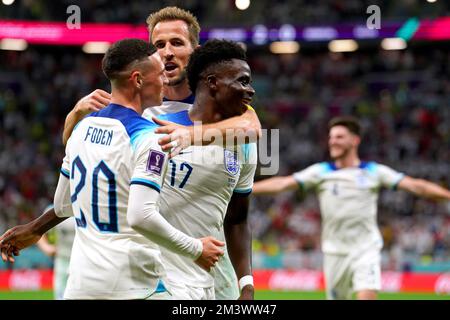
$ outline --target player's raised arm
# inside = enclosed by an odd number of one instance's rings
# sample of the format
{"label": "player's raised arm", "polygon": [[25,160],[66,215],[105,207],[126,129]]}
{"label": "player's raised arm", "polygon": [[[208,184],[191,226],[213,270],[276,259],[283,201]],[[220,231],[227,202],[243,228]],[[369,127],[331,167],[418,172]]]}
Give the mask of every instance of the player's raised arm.
{"label": "player's raised arm", "polygon": [[261,137],[261,125],[258,117],[254,109],[249,106],[247,110],[242,115],[236,116],[217,122],[209,124],[205,124],[200,126],[184,126],[172,122],[159,119],[155,117],[152,119],[161,126],[155,132],[168,134],[160,139],[159,142],[165,152],[171,150],[171,157],[176,155],[185,148],[192,144],[197,145],[216,144],[220,140],[211,139],[208,130],[213,130],[221,134],[220,144],[227,145],[234,145],[255,142]]}
{"label": "player's raised arm", "polygon": [[292,190],[297,190],[299,187],[299,185],[292,175],[288,176],[274,177],[256,182],[253,187],[253,194],[258,195],[264,195],[277,194],[285,191]]}
{"label": "player's raised arm", "polygon": [[251,263],[251,233],[248,221],[249,197],[234,193],[228,207],[224,222],[224,229],[229,255],[239,281],[239,287],[241,291],[240,300],[252,300],[254,297],[254,290]]}
{"label": "player's raised arm", "polygon": [[247,109],[242,115],[226,119],[218,122],[214,124],[206,125],[208,127],[219,129],[222,133],[225,138],[226,136],[227,130],[231,130],[236,134],[232,135],[232,139],[235,141],[247,143],[256,142],[262,136],[261,125],[260,121],[255,110],[249,105]]}
{"label": "player's raised arm", "polygon": [[[241,115],[232,117],[215,123],[203,125],[203,131],[211,129],[220,130],[224,143],[228,141],[228,145],[233,144],[241,144],[255,142],[261,137],[261,125],[258,117],[254,109],[248,106],[248,109]],[[206,140],[202,137],[200,142],[200,136],[197,140],[192,139],[194,144],[208,144],[212,142]]]}
{"label": "player's raised arm", "polygon": [[83,119],[84,117],[92,112],[98,111],[102,109],[109,104],[111,97],[109,93],[105,91],[100,89],[96,89],[88,95],[82,98],[77,102],[75,106],[69,113],[66,118],[64,126],[63,135],[63,143],[65,146],[73,130],[77,123]]}
{"label": "player's raised arm", "polygon": [[442,187],[435,183],[422,179],[418,179],[406,176],[398,183],[398,188],[412,193],[418,196],[429,198],[435,200],[450,200],[450,191]]}
{"label": "player's raised arm", "polygon": [[[206,145],[217,142],[208,135],[202,134],[211,130],[220,131],[222,139],[220,140],[223,145],[243,144],[257,141],[261,136],[261,125],[258,117],[253,108],[250,107],[241,115],[233,117],[214,123],[202,125],[200,129],[198,126],[183,126],[172,122],[159,119],[154,116],[153,120],[162,126],[155,131],[158,133],[166,133],[167,135],[160,139],[159,143],[166,152],[173,148],[173,142],[177,146],[171,152],[172,157],[188,146],[193,144],[198,145]],[[200,134],[193,133],[198,131]]]}

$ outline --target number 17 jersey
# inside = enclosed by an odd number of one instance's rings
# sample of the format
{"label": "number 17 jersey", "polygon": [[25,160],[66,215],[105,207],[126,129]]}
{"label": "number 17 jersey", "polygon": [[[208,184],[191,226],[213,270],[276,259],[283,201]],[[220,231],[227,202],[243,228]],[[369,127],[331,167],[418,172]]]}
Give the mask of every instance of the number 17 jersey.
{"label": "number 17 jersey", "polygon": [[[190,146],[169,161],[165,178],[164,187],[161,191],[160,206],[160,212],[169,223],[178,229],[195,238],[210,236],[224,241],[223,225],[228,205],[233,195],[242,197],[249,196],[252,189],[257,160],[257,149],[254,143],[227,148],[215,145],[201,146]],[[223,267],[223,261],[219,261],[209,274],[188,258],[174,253],[162,247],[163,260],[169,280],[194,287],[207,288],[218,285],[223,286],[216,279],[222,279],[225,275],[217,276],[218,271],[224,273],[231,278],[235,278],[234,271]],[[184,125],[192,125],[187,109],[171,114],[167,114],[162,118]],[[223,250],[227,251],[226,245]]]}

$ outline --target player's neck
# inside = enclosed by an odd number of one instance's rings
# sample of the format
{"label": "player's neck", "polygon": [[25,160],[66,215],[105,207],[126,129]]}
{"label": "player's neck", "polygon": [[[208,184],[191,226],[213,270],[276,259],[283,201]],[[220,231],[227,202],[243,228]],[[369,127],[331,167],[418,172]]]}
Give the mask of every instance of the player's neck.
{"label": "player's neck", "polygon": [[218,118],[218,114],[215,112],[215,108],[212,100],[199,94],[196,97],[195,101],[192,107],[189,112],[189,116],[192,121],[200,121],[204,124],[220,121],[221,119]]}
{"label": "player's neck", "polygon": [[163,90],[164,90],[164,95],[166,99],[175,101],[179,101],[183,100],[187,98],[192,94],[189,88],[187,81],[183,81],[181,84],[173,86],[165,86]]}
{"label": "player's neck", "polygon": [[342,168],[357,167],[362,163],[357,155],[350,155],[345,157],[337,159],[334,161],[337,168]]}
{"label": "player's neck", "polygon": [[111,99],[110,103],[115,104],[121,105],[122,106],[133,110],[140,114],[142,114],[143,110],[141,104],[141,102],[139,96],[128,94],[125,92],[117,89],[113,89],[111,93]]}

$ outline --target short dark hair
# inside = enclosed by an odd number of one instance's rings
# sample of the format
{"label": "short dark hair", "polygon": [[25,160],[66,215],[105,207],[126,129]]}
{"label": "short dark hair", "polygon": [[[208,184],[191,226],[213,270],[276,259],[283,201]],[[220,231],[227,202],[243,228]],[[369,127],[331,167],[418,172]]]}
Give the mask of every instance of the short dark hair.
{"label": "short dark hair", "polygon": [[191,91],[195,94],[196,89],[202,73],[210,66],[224,62],[230,61],[233,59],[237,59],[247,61],[245,50],[237,43],[232,41],[212,39],[208,41],[202,46],[196,48],[190,57],[186,70],[187,70],[187,77]]}
{"label": "short dark hair", "polygon": [[329,121],[328,127],[330,129],[336,126],[342,126],[346,127],[349,131],[358,136],[361,136],[361,126],[357,118],[356,118],[352,116],[341,116],[333,118]]}
{"label": "short dark hair", "polygon": [[156,52],[156,48],[152,44],[140,39],[125,39],[115,42],[107,51],[102,60],[102,69],[106,77],[110,80],[116,79],[119,73],[125,69],[130,63],[144,59]]}

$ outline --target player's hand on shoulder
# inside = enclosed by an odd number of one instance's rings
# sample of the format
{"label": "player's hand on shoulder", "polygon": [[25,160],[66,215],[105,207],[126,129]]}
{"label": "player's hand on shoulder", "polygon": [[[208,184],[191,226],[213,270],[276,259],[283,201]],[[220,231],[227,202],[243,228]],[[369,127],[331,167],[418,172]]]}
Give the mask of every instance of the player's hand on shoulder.
{"label": "player's hand on shoulder", "polygon": [[92,92],[78,101],[74,108],[74,112],[78,114],[81,118],[93,112],[99,111],[105,107],[110,103],[111,97],[110,93],[100,89],[97,89]]}
{"label": "player's hand on shoulder", "polygon": [[238,300],[254,300],[254,287],[250,284],[242,288],[240,296]]}
{"label": "player's hand on shoulder", "polygon": [[1,255],[4,262],[8,261],[13,263],[15,261],[14,257],[19,255],[21,250],[30,246],[36,243],[42,236],[33,232],[30,224],[25,224],[14,227],[6,231],[0,238],[0,247]]}
{"label": "player's hand on shoulder", "polygon": [[200,239],[203,245],[203,250],[200,256],[195,262],[199,265],[204,269],[208,271],[217,263],[220,257],[224,255],[224,251],[219,247],[224,247],[225,243],[214,238],[215,237],[208,236]]}
{"label": "player's hand on shoulder", "polygon": [[183,150],[192,144],[193,132],[193,127],[189,127],[185,126],[172,122],[163,120],[153,117],[153,121],[161,126],[156,129],[154,133],[166,134],[164,137],[160,138],[158,142],[164,152],[165,151],[170,152],[170,159],[177,155]]}

